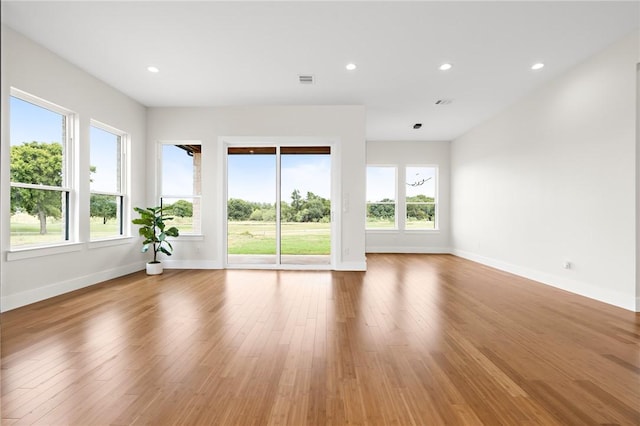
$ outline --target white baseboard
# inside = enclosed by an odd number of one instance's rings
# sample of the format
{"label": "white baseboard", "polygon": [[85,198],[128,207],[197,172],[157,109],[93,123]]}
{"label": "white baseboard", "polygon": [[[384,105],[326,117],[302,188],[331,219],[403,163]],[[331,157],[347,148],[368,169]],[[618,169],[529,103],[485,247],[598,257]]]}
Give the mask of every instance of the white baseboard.
{"label": "white baseboard", "polygon": [[145,269],[145,262],[136,262],[131,264],[118,267],[60,282],[51,284],[46,286],[2,297],[0,300],[0,311],[4,312],[57,296],[80,289],[111,279],[115,278]]}
{"label": "white baseboard", "polygon": [[162,262],[164,268],[169,269],[223,269],[223,266],[221,262],[214,261],[210,260],[173,260],[163,259]]}
{"label": "white baseboard", "polygon": [[402,247],[394,246],[375,246],[369,247],[369,246],[365,248],[367,253],[389,253],[400,254],[404,253],[419,254],[451,254],[451,247],[441,247],[401,246]]}
{"label": "white baseboard", "polygon": [[[163,259],[162,262],[165,269],[224,269],[224,265],[220,262],[208,260],[171,260]],[[300,269],[305,270],[330,270],[329,264],[325,267],[322,265],[280,265],[276,268],[269,265],[242,265],[242,269],[291,269],[296,270]],[[335,270],[346,271],[366,271],[366,260],[361,262],[343,262],[336,265]],[[235,269],[233,266],[229,269]]]}
{"label": "white baseboard", "polygon": [[367,267],[366,260],[359,262],[341,262],[336,264],[335,269],[335,270],[340,271],[366,271]]}
{"label": "white baseboard", "polygon": [[512,264],[499,260],[487,257],[463,250],[453,249],[451,254],[507,272],[557,288],[586,297],[635,312],[639,312],[640,302],[640,298],[635,299],[619,292],[612,291],[595,286],[591,284],[558,276]]}

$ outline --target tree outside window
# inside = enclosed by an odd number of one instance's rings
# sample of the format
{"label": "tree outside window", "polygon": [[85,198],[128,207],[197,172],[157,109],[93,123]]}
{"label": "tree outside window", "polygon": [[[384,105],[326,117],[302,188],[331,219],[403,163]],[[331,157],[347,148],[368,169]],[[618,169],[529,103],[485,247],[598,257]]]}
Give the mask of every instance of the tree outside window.
{"label": "tree outside window", "polygon": [[180,234],[201,234],[201,147],[200,143],[185,142],[167,144],[161,144],[161,164],[160,168],[161,194],[161,205],[164,211],[172,216],[173,220],[167,222],[167,226],[175,226],[180,230]]}
{"label": "tree outside window", "polygon": [[397,229],[396,212],[396,168],[391,166],[367,166],[367,204],[366,229]]}
{"label": "tree outside window", "polygon": [[69,144],[72,115],[61,108],[21,92],[14,90],[10,100],[10,166],[11,196],[10,243],[12,247],[32,246],[63,242],[69,240],[70,211],[69,206],[70,193],[66,152]]}
{"label": "tree outside window", "polygon": [[124,186],[125,177],[123,163],[125,134],[104,124],[92,121],[90,129],[90,231],[91,240],[117,237],[124,234],[124,205],[125,201]]}
{"label": "tree outside window", "polygon": [[405,168],[406,188],[406,218],[405,229],[409,230],[426,229],[436,229],[436,190],[437,168],[425,166],[410,166]]}

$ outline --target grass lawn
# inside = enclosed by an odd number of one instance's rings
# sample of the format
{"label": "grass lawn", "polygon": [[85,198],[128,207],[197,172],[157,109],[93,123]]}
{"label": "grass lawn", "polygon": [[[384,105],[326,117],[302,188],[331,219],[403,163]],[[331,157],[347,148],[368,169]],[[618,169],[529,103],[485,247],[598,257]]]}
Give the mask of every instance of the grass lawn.
{"label": "grass lawn", "polygon": [[36,217],[25,214],[18,213],[11,216],[10,225],[10,244],[14,247],[38,244],[45,244],[58,243],[64,241],[64,236],[62,228],[62,221],[51,218],[47,218],[47,233],[40,236],[40,224]]}
{"label": "grass lawn", "polygon": [[[281,246],[281,254],[318,255],[329,255],[331,246],[330,223],[282,223]],[[228,244],[229,254],[275,254],[276,247],[275,232],[275,222],[250,221],[228,222]],[[47,219],[47,234],[39,235],[39,221],[35,217],[24,214],[14,214],[11,218],[11,246],[16,247],[40,244],[50,244],[64,241],[62,221],[50,218]],[[118,225],[116,219],[110,219],[104,225],[102,218],[90,218],[90,232],[91,240],[113,237],[118,235]],[[182,234],[187,234],[193,230],[191,218],[176,218],[171,225],[177,226]],[[137,235],[137,227],[133,226],[132,231],[133,235]]]}
{"label": "grass lawn", "polygon": [[[276,254],[276,241],[275,222],[247,221],[229,221],[228,226],[228,254]],[[331,241],[330,236],[330,223],[282,223],[281,238],[281,254],[320,255],[326,255],[330,254]]]}

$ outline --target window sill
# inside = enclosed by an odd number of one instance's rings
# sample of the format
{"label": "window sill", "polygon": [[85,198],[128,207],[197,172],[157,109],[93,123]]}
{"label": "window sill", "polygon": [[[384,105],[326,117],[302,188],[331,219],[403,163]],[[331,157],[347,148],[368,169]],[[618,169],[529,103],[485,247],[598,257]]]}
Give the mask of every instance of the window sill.
{"label": "window sill", "polygon": [[119,236],[121,237],[115,237],[106,239],[96,240],[89,242],[89,249],[94,249],[113,246],[129,244],[136,240],[136,238],[129,236],[123,236],[125,237]]}
{"label": "window sill", "polygon": [[7,261],[12,261],[54,255],[81,251],[84,244],[75,242],[73,243],[67,243],[48,246],[29,247],[29,248],[14,249],[7,251],[6,258]]}
{"label": "window sill", "polygon": [[404,230],[398,229],[366,229],[366,234],[384,234],[395,233],[418,234],[436,234],[440,233],[440,229],[402,229]]}
{"label": "window sill", "polygon": [[204,235],[202,234],[181,234],[177,237],[168,238],[172,241],[203,241],[204,239]]}

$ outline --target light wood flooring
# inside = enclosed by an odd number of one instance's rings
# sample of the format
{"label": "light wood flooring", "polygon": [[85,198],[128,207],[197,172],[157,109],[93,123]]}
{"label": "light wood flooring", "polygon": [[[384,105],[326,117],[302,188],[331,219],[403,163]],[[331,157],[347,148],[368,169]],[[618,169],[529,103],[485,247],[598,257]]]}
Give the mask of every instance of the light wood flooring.
{"label": "light wood flooring", "polygon": [[557,425],[640,424],[640,315],[568,293],[448,255],[368,255],[367,273],[318,271],[168,270],[160,277],[148,277],[142,272],[1,314],[1,394],[2,424],[48,424],[105,425],[109,424],[268,425],[380,424]]}

